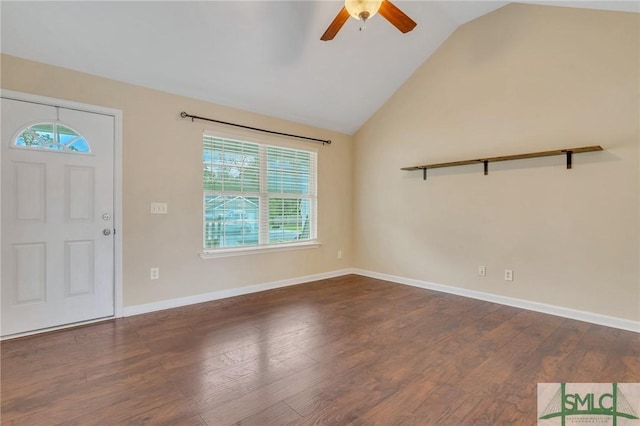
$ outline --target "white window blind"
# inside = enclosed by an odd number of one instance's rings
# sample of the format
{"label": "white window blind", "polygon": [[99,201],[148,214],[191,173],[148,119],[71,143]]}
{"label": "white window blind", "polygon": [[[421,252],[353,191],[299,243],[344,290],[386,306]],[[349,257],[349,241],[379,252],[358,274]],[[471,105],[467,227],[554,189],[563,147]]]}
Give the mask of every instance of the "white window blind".
{"label": "white window blind", "polygon": [[223,250],[302,243],[316,240],[317,182],[316,170],[317,152],[268,145],[219,137],[203,135],[203,209],[204,215],[203,238],[205,251],[212,252]]}

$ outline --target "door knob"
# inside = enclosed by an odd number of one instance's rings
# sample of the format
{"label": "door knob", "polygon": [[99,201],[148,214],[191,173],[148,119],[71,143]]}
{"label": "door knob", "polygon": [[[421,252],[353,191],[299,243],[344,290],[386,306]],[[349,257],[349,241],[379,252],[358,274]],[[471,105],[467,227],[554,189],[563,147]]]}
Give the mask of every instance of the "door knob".
{"label": "door knob", "polygon": [[107,236],[111,234],[111,230],[109,229],[104,229],[103,232],[104,235]]}

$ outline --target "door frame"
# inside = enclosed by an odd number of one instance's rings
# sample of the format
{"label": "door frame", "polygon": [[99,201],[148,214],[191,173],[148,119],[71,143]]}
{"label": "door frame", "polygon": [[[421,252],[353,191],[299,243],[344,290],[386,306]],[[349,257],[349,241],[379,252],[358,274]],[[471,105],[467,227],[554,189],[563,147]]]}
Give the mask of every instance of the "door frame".
{"label": "door frame", "polygon": [[[52,106],[110,116],[114,119],[114,202],[113,213],[115,219],[113,225],[115,230],[114,236],[114,318],[123,317],[123,307],[122,244],[123,228],[122,205],[122,119],[123,115],[122,110],[49,97],[28,93],[0,89],[0,97],[8,99]],[[11,338],[46,332],[93,322],[104,321],[104,319],[99,319],[48,328],[47,329],[13,335],[6,338]],[[2,267],[0,257],[0,268]]]}

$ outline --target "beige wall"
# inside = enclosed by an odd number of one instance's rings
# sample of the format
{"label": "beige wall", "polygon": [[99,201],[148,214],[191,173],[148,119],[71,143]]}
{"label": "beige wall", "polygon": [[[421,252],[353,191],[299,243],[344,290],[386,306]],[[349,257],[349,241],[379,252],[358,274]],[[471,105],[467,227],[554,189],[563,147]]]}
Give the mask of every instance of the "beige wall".
{"label": "beige wall", "polygon": [[[3,55],[1,66],[1,88],[120,109],[123,113],[123,281],[124,305],[129,306],[338,270],[352,266],[353,255],[351,225],[352,213],[352,138],[348,136],[123,83]],[[184,110],[199,115],[280,131],[332,139],[332,145],[323,147],[309,142],[298,142],[296,146],[318,149],[319,216],[318,233],[322,244],[321,248],[218,259],[202,260],[197,256],[202,247],[202,131],[213,127],[179,118],[179,113]],[[168,216],[150,216],[149,205],[151,201],[168,202]],[[161,280],[149,281],[149,267],[160,266]],[[343,260],[336,259],[338,249],[343,249]]]}
{"label": "beige wall", "polygon": [[[354,267],[640,321],[639,178],[639,15],[513,4],[463,26],[444,44],[356,135],[352,151],[352,137],[3,55],[1,67],[1,88],[121,109],[123,113],[124,302],[129,306]],[[197,257],[201,247],[201,133],[210,125],[179,119],[180,110],[261,127],[333,139],[330,147],[319,147],[319,235],[323,245],[317,249],[208,260]],[[430,171],[428,182],[423,182],[420,172],[401,172],[401,167],[428,163],[588,145],[601,144],[605,152],[575,155],[573,170],[567,171],[561,157],[492,164],[489,176],[482,176],[481,165]],[[169,216],[150,216],[149,202],[162,201],[169,203]],[[161,267],[161,280],[149,281],[149,267]],[[505,268],[516,271],[512,284],[501,279]],[[477,266],[486,265],[488,277],[477,277]],[[338,248],[345,252],[342,260],[335,259]]]}
{"label": "beige wall", "polygon": [[[639,19],[638,15],[567,8],[512,4],[460,27],[355,136],[355,215],[356,267],[394,275],[592,312],[632,320],[640,320],[639,248]],[[433,170],[425,183],[420,172],[400,171],[406,166],[555,149],[600,144],[605,152],[575,155],[573,171],[566,170],[563,156],[492,164],[488,176],[482,176],[482,165]],[[504,268],[514,270],[514,282],[503,281]],[[487,266],[487,278],[477,276],[478,265]]]}

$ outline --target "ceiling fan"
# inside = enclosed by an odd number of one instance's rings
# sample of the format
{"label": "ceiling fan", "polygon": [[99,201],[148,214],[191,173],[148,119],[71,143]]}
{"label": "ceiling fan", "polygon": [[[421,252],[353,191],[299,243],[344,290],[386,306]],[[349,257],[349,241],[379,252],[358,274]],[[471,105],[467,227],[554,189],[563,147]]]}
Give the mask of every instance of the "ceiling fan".
{"label": "ceiling fan", "polygon": [[320,39],[326,41],[332,40],[350,16],[363,22],[365,22],[379,12],[382,16],[404,34],[414,29],[417,24],[397,7],[388,0],[345,0],[345,5],[334,19]]}

